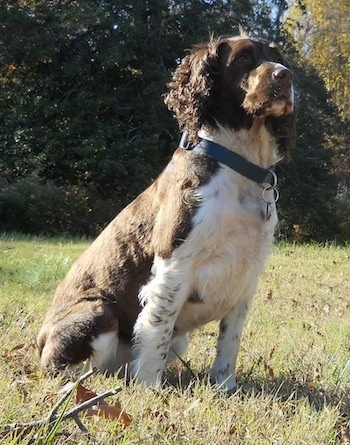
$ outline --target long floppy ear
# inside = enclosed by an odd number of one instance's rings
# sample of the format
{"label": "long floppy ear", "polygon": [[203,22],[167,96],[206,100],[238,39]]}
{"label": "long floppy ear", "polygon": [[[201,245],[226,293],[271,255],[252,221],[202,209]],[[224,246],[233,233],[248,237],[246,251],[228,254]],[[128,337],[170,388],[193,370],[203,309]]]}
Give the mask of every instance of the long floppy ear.
{"label": "long floppy ear", "polygon": [[165,97],[165,103],[170,111],[174,112],[177,118],[180,131],[187,131],[189,143],[195,144],[198,140],[198,131],[204,124],[215,125],[212,111],[215,105],[214,100],[216,92],[215,83],[218,72],[218,56],[217,52],[218,44],[216,40],[212,39],[208,44],[195,47],[193,51],[184,58],[176,70],[171,81],[167,86],[169,91]]}

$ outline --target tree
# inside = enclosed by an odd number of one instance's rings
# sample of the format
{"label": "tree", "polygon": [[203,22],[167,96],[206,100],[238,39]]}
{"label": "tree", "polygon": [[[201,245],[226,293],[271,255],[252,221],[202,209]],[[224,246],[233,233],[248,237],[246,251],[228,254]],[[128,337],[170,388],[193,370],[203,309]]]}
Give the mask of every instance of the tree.
{"label": "tree", "polygon": [[331,0],[327,2],[320,2],[316,0],[302,0],[292,4],[288,16],[287,29],[294,40],[298,53],[314,67],[323,79],[327,90],[331,93],[333,102],[340,110],[343,117],[350,118],[350,80],[349,76],[350,66],[350,25],[349,21],[350,9],[350,3],[346,0]]}
{"label": "tree", "polygon": [[[93,1],[43,0],[6,0],[0,4],[0,45],[8,50],[1,55],[0,94],[3,105],[0,115],[0,169],[5,180],[2,185],[4,200],[3,209],[8,208],[7,184],[12,187],[19,179],[28,177],[31,190],[36,182],[49,183],[71,197],[79,189],[79,199],[85,202],[84,209],[93,210],[97,199],[110,200],[101,218],[106,224],[116,211],[126,204],[158,174],[173,150],[179,137],[176,123],[165,109],[162,101],[165,85],[184,50],[201,40],[207,40],[210,33],[231,33],[238,23],[247,23],[251,7],[249,3],[243,1],[233,9],[230,1],[211,1],[136,0],[129,2],[102,1],[97,4]],[[21,202],[14,207],[19,209],[28,205]],[[1,218],[13,221],[19,218]]]}
{"label": "tree", "polygon": [[[315,239],[319,233],[320,239],[337,237],[348,240],[348,230],[345,230],[344,221],[349,217],[350,154],[349,150],[350,140],[350,104],[347,92],[349,88],[350,54],[350,38],[348,16],[350,12],[349,3],[344,1],[323,3],[312,0],[304,0],[292,4],[286,18],[284,30],[288,45],[302,69],[299,73],[300,100],[299,113],[299,136],[296,155],[303,170],[309,163],[310,167],[308,185],[313,192],[311,201],[303,207],[300,216],[304,226],[308,229]],[[312,158],[316,163],[312,166]],[[322,169],[324,174],[320,176]]]}
{"label": "tree", "polygon": [[[0,113],[0,224],[7,230],[18,227],[23,230],[60,230],[77,233],[94,234],[158,175],[176,146],[179,136],[176,122],[165,108],[162,97],[172,72],[192,44],[207,40],[211,33],[217,35],[236,34],[240,24],[248,33],[276,41],[299,60],[299,46],[293,45],[288,26],[294,19],[288,14],[287,28],[283,28],[288,0],[140,0],[126,1],[104,0],[97,3],[91,0],[5,0],[0,3],[0,46],[7,49],[0,54],[0,97],[2,105]],[[326,218],[322,218],[321,225],[313,222],[318,210],[324,208],[321,197],[326,196],[330,216],[338,185],[333,182],[334,173],[342,175],[344,185],[349,180],[345,170],[347,135],[338,124],[339,119],[315,72],[309,69],[305,60],[303,69],[299,71],[300,85],[307,92],[299,104],[299,137],[294,159],[303,175],[295,188],[295,177],[290,166],[282,166],[289,179],[285,180],[281,201],[282,231],[288,235],[294,225],[301,225],[309,237],[326,236]],[[314,199],[309,214],[301,212],[296,201],[298,190],[300,202],[304,202],[306,187],[309,195],[316,189],[318,199]],[[324,131],[319,131],[320,122],[315,115],[321,118]],[[52,203],[52,211],[44,209],[43,200],[46,207]],[[316,118],[310,118],[309,109]]]}
{"label": "tree", "polygon": [[296,146],[292,153],[290,162],[284,163],[280,166],[281,189],[282,193],[279,205],[280,229],[279,236],[298,241],[302,241],[334,239],[339,232],[338,222],[335,216],[335,202],[337,194],[337,180],[333,170],[333,148],[331,134],[335,139],[339,128],[336,111],[329,101],[329,96],[317,72],[311,67],[304,64],[294,68],[297,94],[296,98],[297,132],[298,136]]}

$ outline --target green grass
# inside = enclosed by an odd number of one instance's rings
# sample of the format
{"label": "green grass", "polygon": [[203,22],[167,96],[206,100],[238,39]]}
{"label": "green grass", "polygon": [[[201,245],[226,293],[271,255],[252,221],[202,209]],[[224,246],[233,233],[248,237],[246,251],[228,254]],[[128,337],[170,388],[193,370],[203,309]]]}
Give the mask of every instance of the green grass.
{"label": "green grass", "polygon": [[[350,248],[331,245],[324,247],[309,245],[304,246],[281,244],[275,246],[260,281],[255,300],[244,330],[237,369],[240,391],[232,396],[219,394],[208,384],[205,374],[213,358],[218,324],[212,323],[192,335],[188,353],[184,358],[188,366],[176,362],[166,373],[168,384],[163,390],[143,389],[136,384],[127,387],[115,377],[92,376],[86,384],[96,393],[118,385],[124,386],[118,397],[123,407],[132,417],[132,425],[125,429],[119,422],[98,418],[82,419],[90,432],[90,436],[84,436],[72,421],[65,421],[52,441],[38,440],[34,443],[77,444],[181,444],[202,445],[247,444],[309,445],[350,444]],[[87,241],[37,238],[6,234],[0,237],[0,425],[15,422],[25,422],[45,417],[57,400],[60,383],[59,379],[45,379],[39,371],[35,347],[35,338],[56,286],[76,258],[87,246]],[[30,437],[19,440],[0,437],[0,442],[13,445],[29,443]]]}

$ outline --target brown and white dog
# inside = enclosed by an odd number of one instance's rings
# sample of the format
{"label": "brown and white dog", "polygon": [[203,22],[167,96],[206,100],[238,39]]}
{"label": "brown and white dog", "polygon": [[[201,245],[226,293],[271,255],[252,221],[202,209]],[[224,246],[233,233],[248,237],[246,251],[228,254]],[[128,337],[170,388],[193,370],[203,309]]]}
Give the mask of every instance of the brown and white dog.
{"label": "brown and white dog", "polygon": [[185,57],[175,72],[165,101],[169,109],[175,113],[181,130],[187,132],[186,147],[179,147],[160,176],[116,217],[75,263],[58,287],[38,338],[42,369],[47,372],[55,372],[90,358],[94,366],[104,372],[112,373],[128,363],[131,375],[147,385],[159,384],[166,363],[183,354],[187,346],[186,333],[213,320],[220,320],[216,356],[211,371],[212,380],[225,389],[231,390],[236,386],[235,365],[243,324],[252,301],[258,279],[273,242],[274,229],[277,219],[275,204],[277,197],[275,174],[269,169],[289,151],[294,137],[293,112],[294,104],[292,76],[288,63],[275,46],[263,40],[241,36],[229,38],[212,39],[209,43],[197,47]]}

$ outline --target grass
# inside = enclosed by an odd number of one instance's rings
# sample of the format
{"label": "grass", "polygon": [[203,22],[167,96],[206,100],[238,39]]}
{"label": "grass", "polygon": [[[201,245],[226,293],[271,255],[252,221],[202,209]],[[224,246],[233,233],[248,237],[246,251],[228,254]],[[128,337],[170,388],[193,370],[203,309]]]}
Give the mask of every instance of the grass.
{"label": "grass", "polygon": [[[72,421],[65,421],[50,439],[42,432],[42,440],[30,441],[30,436],[21,439],[0,437],[0,442],[13,445],[30,443],[59,444],[180,444],[203,445],[245,444],[312,445],[350,445],[350,247],[328,246],[276,244],[260,281],[255,300],[244,330],[237,371],[240,390],[232,396],[217,393],[209,384],[204,371],[208,369],[213,358],[218,324],[212,323],[192,335],[188,353],[184,358],[187,365],[177,362],[165,373],[168,383],[163,390],[143,389],[134,383],[127,387],[115,377],[92,376],[86,384],[96,393],[121,384],[124,390],[118,395],[121,405],[132,417],[131,427],[125,428],[121,423],[96,417],[83,420],[90,432],[89,436],[83,435]],[[58,399],[59,379],[46,379],[40,374],[35,348],[35,339],[45,312],[49,305],[56,285],[88,243],[81,240],[51,239],[5,234],[0,237],[0,426],[8,423],[29,421],[44,418]]]}

